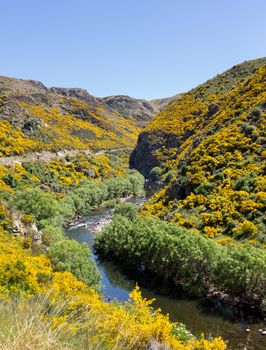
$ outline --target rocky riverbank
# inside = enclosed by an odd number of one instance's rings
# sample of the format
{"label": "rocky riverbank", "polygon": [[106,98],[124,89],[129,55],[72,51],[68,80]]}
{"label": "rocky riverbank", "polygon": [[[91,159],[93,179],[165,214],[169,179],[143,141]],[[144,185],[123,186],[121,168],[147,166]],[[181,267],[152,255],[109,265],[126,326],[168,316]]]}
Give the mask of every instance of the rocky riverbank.
{"label": "rocky riverbank", "polygon": [[[99,209],[102,210],[106,209],[106,212],[104,217],[99,218],[99,221],[91,223],[89,222],[91,221],[83,221],[84,219],[81,215],[77,215],[76,217],[71,220],[67,222],[65,226],[69,228],[71,230],[84,227],[89,228],[92,233],[97,233],[99,232],[112,221],[112,208],[108,209],[107,208],[106,202],[101,205]],[[140,206],[144,204],[146,200],[145,196],[137,198],[133,195],[130,195],[119,199],[118,203],[132,202],[136,205]],[[97,211],[96,209],[95,212]]]}

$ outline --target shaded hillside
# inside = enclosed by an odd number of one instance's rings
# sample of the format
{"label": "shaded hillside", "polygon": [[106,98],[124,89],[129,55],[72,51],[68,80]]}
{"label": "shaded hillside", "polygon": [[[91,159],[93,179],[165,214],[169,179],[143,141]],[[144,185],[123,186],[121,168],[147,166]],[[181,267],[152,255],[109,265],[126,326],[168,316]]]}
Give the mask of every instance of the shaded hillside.
{"label": "shaded hillside", "polygon": [[238,65],[187,93],[156,116],[139,137],[137,146],[131,157],[131,164],[146,176],[161,179],[165,185],[164,189],[145,206],[143,211],[166,219],[205,234],[212,238],[221,238],[225,235],[250,240],[255,244],[265,243],[265,200],[266,196],[265,161],[265,135],[266,83],[265,79],[266,67],[266,59],[263,58]]}
{"label": "shaded hillside", "polygon": [[114,110],[126,118],[132,117],[138,121],[140,125],[145,126],[152,118],[152,117],[158,113],[180,95],[177,95],[172,97],[161,99],[155,99],[150,101],[143,99],[136,99],[129,96],[121,95],[117,95],[115,96],[111,96],[100,99]]}
{"label": "shaded hillside", "polygon": [[7,155],[18,154],[30,151],[69,149],[91,149],[95,150],[134,146],[140,130],[136,120],[132,117],[125,118],[91,95],[86,90],[80,89],[46,88],[41,82],[0,77],[0,118],[1,122],[0,131],[1,138],[0,149],[1,155]]}

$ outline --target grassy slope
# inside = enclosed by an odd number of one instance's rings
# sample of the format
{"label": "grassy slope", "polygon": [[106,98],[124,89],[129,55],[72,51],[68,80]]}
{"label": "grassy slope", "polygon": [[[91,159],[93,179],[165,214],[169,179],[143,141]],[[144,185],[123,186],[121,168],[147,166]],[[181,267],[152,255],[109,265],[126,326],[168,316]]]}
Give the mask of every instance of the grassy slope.
{"label": "grassy slope", "polygon": [[[265,179],[265,137],[266,129],[265,116],[266,100],[265,87],[266,59],[260,59],[241,64],[194,89],[172,104],[154,118],[145,130],[151,138],[160,139],[161,147],[154,152],[162,167],[161,179],[165,182],[164,189],[157,195],[143,208],[143,212],[159,216],[205,234],[222,242],[229,241],[229,237],[247,239],[254,244],[265,244],[265,200],[266,196]],[[169,138],[174,139],[174,145],[169,146]]]}

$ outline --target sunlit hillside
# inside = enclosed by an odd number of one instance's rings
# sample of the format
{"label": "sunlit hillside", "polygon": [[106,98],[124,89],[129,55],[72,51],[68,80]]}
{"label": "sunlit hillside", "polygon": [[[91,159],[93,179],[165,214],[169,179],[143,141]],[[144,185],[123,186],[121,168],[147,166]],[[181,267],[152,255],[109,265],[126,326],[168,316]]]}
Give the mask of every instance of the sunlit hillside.
{"label": "sunlit hillside", "polygon": [[41,150],[78,149],[89,149],[93,150],[117,148],[134,146],[138,134],[140,130],[135,119],[129,116],[125,118],[91,95],[86,90],[78,89],[64,89],[56,88],[48,89],[39,82],[0,77],[0,93],[1,137],[0,150],[2,155],[9,155]]}
{"label": "sunlit hillside", "polygon": [[155,215],[188,228],[192,228],[197,232],[225,243],[232,239],[247,239],[252,245],[265,245],[265,200],[266,196],[265,179],[265,142],[266,124],[265,120],[266,100],[266,58],[241,64],[192,90],[156,116],[140,136],[133,160],[138,162],[138,152],[145,141],[149,146],[144,157],[152,159],[150,168],[145,168],[145,164],[135,166],[147,176],[155,177],[164,183],[163,190],[145,205],[142,213]]}

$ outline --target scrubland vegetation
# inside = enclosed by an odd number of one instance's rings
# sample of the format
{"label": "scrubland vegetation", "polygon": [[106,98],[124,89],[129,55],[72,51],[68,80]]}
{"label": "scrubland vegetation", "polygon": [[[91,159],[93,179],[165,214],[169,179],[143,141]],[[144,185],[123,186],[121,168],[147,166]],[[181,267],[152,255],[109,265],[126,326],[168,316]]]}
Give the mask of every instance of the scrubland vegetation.
{"label": "scrubland vegetation", "polygon": [[[74,96],[67,95],[67,93],[59,89],[54,91],[41,88],[38,84],[37,93],[32,93],[32,89],[36,89],[36,82],[28,81],[22,81],[27,88],[26,90],[20,86],[21,82],[10,79],[0,78],[0,110],[1,114],[0,137],[0,154],[5,156],[21,154],[31,151],[37,151],[44,150],[55,151],[63,149],[89,149],[93,150],[118,148],[125,147],[133,147],[140,130],[135,119],[131,117],[126,118],[112,110],[107,106],[88,94],[87,92],[74,91]],[[9,87],[14,84],[13,88]]]}
{"label": "scrubland vegetation", "polygon": [[195,296],[205,296],[209,294],[216,295],[228,302],[257,308],[263,312],[266,311],[266,251],[247,244],[232,244],[222,245],[201,235],[177,225],[168,223],[157,218],[137,217],[135,209],[123,206],[116,209],[113,222],[97,236],[95,247],[103,256],[112,257],[125,264],[131,269],[137,270],[143,267],[165,281],[171,280],[189,294]]}
{"label": "scrubland vegetation", "polygon": [[[96,290],[98,286],[98,280],[95,276],[95,271],[84,269],[85,256],[89,253],[77,243],[66,239],[58,241],[49,251],[48,256],[42,254],[24,238],[15,238],[11,236],[1,228],[0,235],[0,258],[1,262],[0,297],[0,342],[1,348],[9,350],[17,350],[22,348],[33,349],[126,349],[140,349],[147,348],[154,342],[161,344],[166,348],[179,349],[225,349],[227,345],[220,339],[215,339],[211,342],[203,338],[198,340],[185,330],[183,325],[169,322],[168,316],[162,315],[159,310],[155,311],[151,307],[151,301],[142,298],[141,293],[138,287],[130,293],[130,299],[127,303],[105,302]],[[64,265],[75,274],[65,271]],[[60,264],[60,268],[56,269],[56,263]],[[76,279],[80,277],[78,273],[82,273],[81,280]],[[89,281],[83,278],[89,276]]]}
{"label": "scrubland vegetation", "polygon": [[[89,159],[82,154],[76,158],[66,161],[55,161],[45,165],[41,162],[24,164],[3,168],[1,192],[2,203],[0,216],[1,220],[0,234],[1,238],[0,305],[0,347],[7,350],[17,350],[23,348],[34,349],[137,349],[152,348],[155,343],[165,348],[180,349],[225,349],[226,345],[220,338],[210,341],[193,337],[182,324],[171,323],[168,317],[151,308],[151,302],[143,299],[138,288],[132,291],[129,302],[123,304],[115,302],[108,303],[104,301],[99,293],[101,289],[100,277],[88,246],[66,238],[63,232],[63,224],[77,215],[85,215],[105,202],[132,194],[138,194],[143,190],[144,178],[135,171],[125,171],[124,161],[126,157],[123,153],[118,157],[111,155]],[[26,228],[26,236],[14,237],[9,233],[12,229],[12,216],[17,213]],[[31,233],[32,222],[42,233],[42,244],[36,244]],[[135,209],[132,218],[138,214]],[[66,177],[74,181],[65,181]],[[126,204],[125,213],[129,212]]]}
{"label": "scrubland vegetation", "polygon": [[[105,201],[130,195],[135,195],[141,192],[143,188],[143,177],[135,171],[124,171],[119,168],[117,158],[111,155],[113,162],[106,156],[102,156],[99,163],[99,157],[85,161],[83,154],[70,163],[59,162],[53,162],[47,166],[41,163],[28,163],[21,165],[17,165],[13,168],[6,168],[9,172],[1,178],[5,185],[2,189],[2,208],[3,213],[0,222],[6,230],[12,229],[12,213],[18,212],[25,227],[26,233],[30,238],[31,224],[34,222],[42,233],[42,241],[48,248],[48,255],[55,271],[70,271],[79,279],[90,285],[99,285],[99,275],[88,247],[67,239],[64,235],[63,225],[78,215],[84,215],[90,213],[94,208],[98,208]],[[94,179],[87,172],[92,168],[94,172]],[[37,250],[43,250],[42,244]],[[77,180],[66,181],[66,178]],[[118,173],[125,175],[117,177]],[[108,175],[114,177],[108,179]],[[8,211],[11,216],[8,218]]]}
{"label": "scrubland vegetation", "polygon": [[[222,350],[227,347],[223,339],[196,339],[182,324],[170,322],[169,317],[152,308],[152,302],[142,297],[138,285],[131,293],[128,302],[105,301],[101,295],[100,275],[88,246],[69,239],[64,234],[65,225],[89,213],[103,205],[114,206],[113,220],[97,237],[95,247],[101,256],[112,258],[131,269],[142,269],[162,281],[169,281],[192,296],[213,296],[230,303],[258,310],[263,314],[266,310],[266,295],[265,210],[266,200],[265,161],[266,157],[265,140],[266,127],[265,58],[239,65],[181,96],[156,116],[144,130],[145,135],[144,166],[154,165],[149,171],[149,177],[163,186],[140,210],[130,204],[115,205],[119,198],[138,194],[143,190],[144,178],[135,170],[128,170],[129,147],[133,147],[140,131],[137,121],[129,115],[125,117],[82,90],[46,89],[35,82],[23,82],[23,88],[16,88],[17,81],[1,80],[0,111],[0,156],[24,155],[36,151],[81,150],[73,155],[51,160],[28,161],[0,167],[0,346],[2,350],[94,349],[198,349]],[[106,150],[93,156],[82,153],[84,149],[92,151]]]}
{"label": "scrubland vegetation", "polygon": [[[249,64],[245,64],[241,71],[241,65],[202,85],[181,97],[178,101],[173,103],[153,119],[146,129],[152,139],[153,132],[161,134],[161,147],[154,152],[161,165],[151,170],[151,177],[157,176],[164,184],[162,191],[151,199],[143,208],[143,215],[156,215],[163,219],[176,223],[224,244],[229,243],[233,240],[245,242],[258,247],[265,247],[266,237],[265,206],[266,191],[265,168],[265,136],[266,128],[265,64],[256,69],[255,63],[262,64],[266,61],[262,59]],[[219,91],[218,86],[227,77],[227,85]],[[233,84],[234,79],[229,80],[230,76],[240,79],[237,85]],[[246,77],[248,66],[250,70]],[[158,144],[158,134],[155,139]],[[166,146],[171,141],[171,147]]]}

